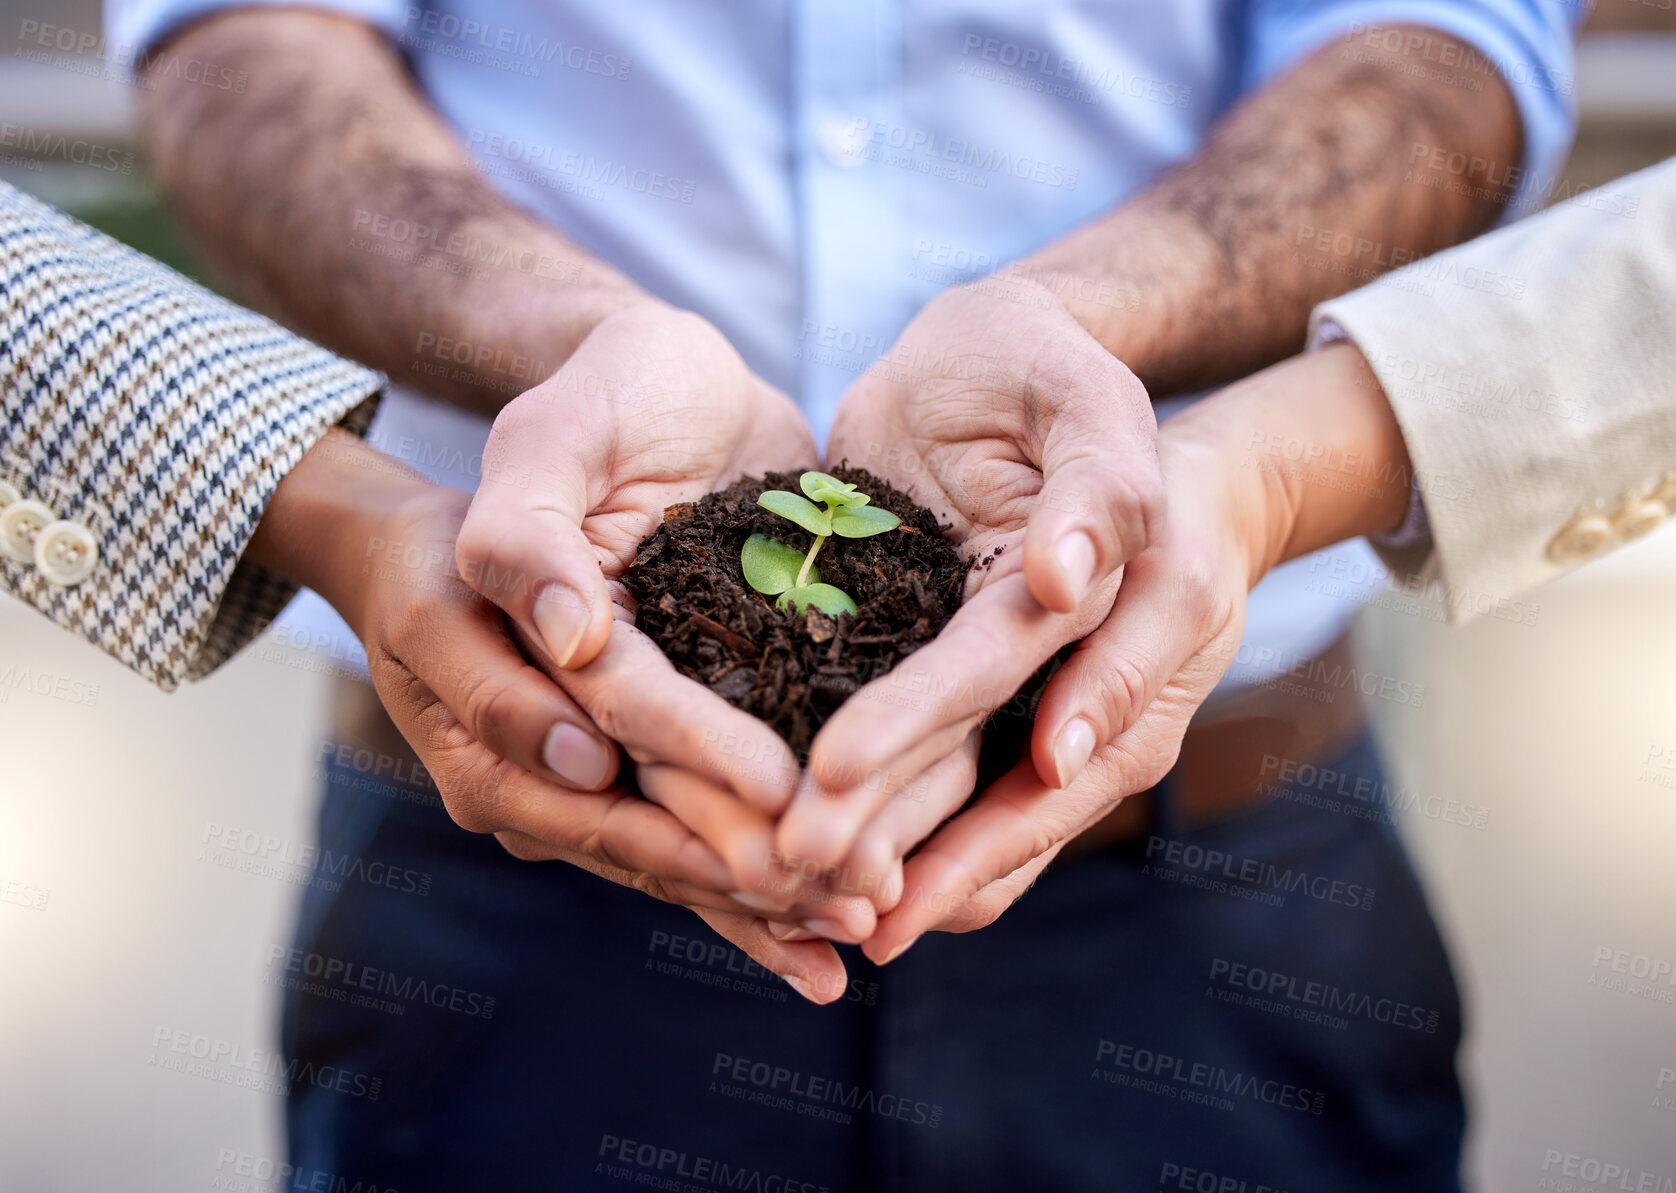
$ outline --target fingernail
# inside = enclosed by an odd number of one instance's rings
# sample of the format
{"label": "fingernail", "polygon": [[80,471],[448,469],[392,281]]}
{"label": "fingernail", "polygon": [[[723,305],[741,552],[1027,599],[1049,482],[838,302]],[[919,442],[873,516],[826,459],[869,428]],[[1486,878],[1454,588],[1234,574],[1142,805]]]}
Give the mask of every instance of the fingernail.
{"label": "fingernail", "polygon": [[1082,717],[1074,717],[1062,728],[1055,741],[1053,749],[1053,760],[1059,788],[1067,788],[1088,764],[1095,746],[1095,735],[1092,726]]}
{"label": "fingernail", "polygon": [[879,963],[881,967],[897,959],[917,942],[920,936],[916,935],[898,946],[893,950]]}
{"label": "fingernail", "polygon": [[1080,603],[1087,591],[1093,576],[1096,564],[1096,552],[1093,540],[1086,532],[1078,530],[1064,535],[1055,546],[1055,556],[1061,568],[1073,600]]}
{"label": "fingernail", "polygon": [[792,905],[790,900],[779,900],[774,898],[741,891],[734,891],[728,896],[745,906],[761,912],[781,912],[786,910]]}
{"label": "fingernail", "polygon": [[802,979],[788,975],[782,975],[784,980],[798,993],[807,1000],[818,1005],[819,1001],[815,996],[811,985]]}
{"label": "fingernail", "polygon": [[607,746],[592,735],[567,722],[558,722],[549,732],[543,745],[543,762],[568,785],[583,790],[593,790],[603,785],[610,768],[612,759]]}
{"label": "fingernail", "polygon": [[535,601],[533,617],[543,644],[557,666],[565,667],[575,654],[588,627],[591,612],[588,602],[574,588],[558,583],[551,583],[542,588]]}
{"label": "fingernail", "polygon": [[842,924],[836,921],[821,919],[811,919],[804,922],[804,927],[826,939],[840,943],[857,943],[854,935]]}
{"label": "fingernail", "polygon": [[774,938],[784,942],[793,942],[820,939],[817,934],[795,924],[787,924],[776,922],[770,922],[767,929]]}

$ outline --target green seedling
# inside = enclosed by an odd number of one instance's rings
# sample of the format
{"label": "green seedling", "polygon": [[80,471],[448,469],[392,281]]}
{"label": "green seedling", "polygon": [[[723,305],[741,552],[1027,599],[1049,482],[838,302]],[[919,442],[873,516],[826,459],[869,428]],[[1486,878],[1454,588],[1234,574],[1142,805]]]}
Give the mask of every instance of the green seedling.
{"label": "green seedling", "polygon": [[758,504],[813,534],[814,542],[806,553],[765,534],[752,534],[744,544],[741,559],[744,576],[753,589],[768,596],[777,596],[776,607],[783,611],[790,605],[799,611],[811,606],[832,617],[857,611],[854,601],[838,587],[821,582],[815,559],[825,542],[833,535],[849,538],[866,538],[898,528],[901,520],[896,515],[869,505],[871,498],[829,474],[811,470],[799,477],[804,496],[784,490],[769,490],[759,495]]}

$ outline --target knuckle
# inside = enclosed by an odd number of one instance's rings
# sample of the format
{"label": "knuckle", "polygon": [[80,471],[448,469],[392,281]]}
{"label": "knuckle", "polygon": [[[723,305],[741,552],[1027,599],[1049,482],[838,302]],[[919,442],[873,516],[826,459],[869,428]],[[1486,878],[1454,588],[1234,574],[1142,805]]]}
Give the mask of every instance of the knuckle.
{"label": "knuckle", "polygon": [[[428,758],[426,762],[447,812],[456,825],[468,832],[479,834],[498,833],[508,827],[508,819],[496,778],[497,764],[484,764],[474,742],[470,748],[444,751],[435,762]],[[476,760],[463,763],[454,759],[475,755]]]}
{"label": "knuckle", "polygon": [[[444,619],[430,592],[421,586],[418,590],[410,590],[390,622],[389,638],[404,660],[419,659],[419,651],[434,650],[437,643],[446,640]],[[423,666],[423,659],[410,665]]]}
{"label": "knuckle", "polygon": [[456,542],[456,564],[462,575],[470,582],[473,575],[493,557],[494,538],[489,520],[480,513],[475,503],[461,526]]}
{"label": "knuckle", "polygon": [[581,840],[576,847],[578,851],[605,865],[624,871],[634,871],[634,867],[628,864],[606,833],[603,822],[593,826]]}
{"label": "knuckle", "polygon": [[1216,603],[1220,587],[1220,572],[1214,559],[1206,552],[1198,550],[1184,553],[1173,564],[1173,572],[1180,586],[1183,599],[1190,602],[1195,610],[1209,609]]}
{"label": "knuckle", "polygon": [[506,831],[495,832],[496,839],[509,854],[518,860],[528,862],[546,860],[546,853],[538,848],[538,843],[523,834]]}
{"label": "knuckle", "polygon": [[1100,467],[1106,508],[1119,559],[1132,558],[1157,540],[1162,529],[1166,506],[1163,478],[1155,467],[1136,468],[1131,458],[1112,458]]}
{"label": "knuckle", "polygon": [[442,796],[445,807],[454,823],[465,831],[476,834],[500,833],[501,827],[499,820],[474,793],[449,792],[444,786]]}
{"label": "knuckle", "polygon": [[492,673],[462,679],[463,697],[461,702],[466,726],[475,737],[497,753],[503,752],[495,746],[504,743],[507,736],[505,728],[516,709],[517,695],[514,683],[504,675]]}
{"label": "knuckle", "polygon": [[1116,734],[1144,709],[1144,703],[1149,686],[1146,665],[1126,653],[1113,650],[1104,654],[1092,678],[1093,695],[1096,699],[1097,714],[1104,722],[1102,728],[1107,738]]}
{"label": "knuckle", "polygon": [[1224,581],[1223,569],[1208,550],[1173,552],[1168,564],[1170,578],[1174,585],[1177,607],[1202,638],[1209,638],[1219,632],[1237,618],[1241,598]]}
{"label": "knuckle", "polygon": [[645,895],[664,903],[681,903],[682,901],[665,881],[652,875],[643,873],[634,873],[628,878],[627,885]]}

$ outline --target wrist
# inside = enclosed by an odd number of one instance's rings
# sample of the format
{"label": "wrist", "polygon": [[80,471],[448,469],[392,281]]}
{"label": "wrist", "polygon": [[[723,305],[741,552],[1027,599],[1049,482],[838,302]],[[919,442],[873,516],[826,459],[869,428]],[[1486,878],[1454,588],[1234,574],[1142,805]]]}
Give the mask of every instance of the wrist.
{"label": "wrist", "polygon": [[1251,448],[1251,435],[1234,409],[1195,414],[1214,401],[1213,397],[1159,425],[1159,450],[1166,477],[1186,477],[1195,487],[1215,489],[1214,501],[1220,506],[1229,546],[1244,573],[1248,590],[1285,558],[1286,546],[1295,535],[1297,497],[1286,476]]}
{"label": "wrist", "polygon": [[509,228],[502,222],[476,221],[448,241],[460,243],[463,253],[481,252],[483,263],[472,268],[450,302],[452,317],[435,321],[434,330],[421,322],[413,332],[408,373],[417,385],[429,391],[468,396],[490,414],[514,397],[553,375],[600,323],[612,315],[634,307],[663,304],[613,268],[587,254],[538,224]]}
{"label": "wrist", "polygon": [[1159,433],[1206,446],[1235,490],[1235,501],[1252,511],[1243,518],[1242,538],[1256,579],[1279,564],[1342,541],[1396,528],[1406,515],[1412,486],[1411,465],[1399,426],[1376,377],[1354,345],[1343,343],[1289,359],[1221,390],[1163,424]]}
{"label": "wrist", "polygon": [[243,557],[321,594],[360,636],[364,627],[365,580],[374,554],[388,538],[387,529],[419,504],[434,501],[446,491],[339,428],[333,428],[311,447],[277,487]]}
{"label": "wrist", "polygon": [[1195,365],[1186,359],[1202,355],[1203,329],[1198,319],[1172,321],[1172,312],[1204,312],[1203,287],[1226,272],[1196,222],[1167,207],[1153,204],[1143,196],[1076,230],[1002,270],[1033,279],[1053,294],[1098,342],[1135,372],[1155,398],[1183,388]]}

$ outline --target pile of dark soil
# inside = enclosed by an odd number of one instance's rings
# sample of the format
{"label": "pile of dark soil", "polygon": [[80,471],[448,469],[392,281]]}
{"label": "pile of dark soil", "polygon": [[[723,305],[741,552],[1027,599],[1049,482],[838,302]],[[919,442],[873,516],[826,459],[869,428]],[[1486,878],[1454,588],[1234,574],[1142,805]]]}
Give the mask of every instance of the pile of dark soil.
{"label": "pile of dark soil", "polygon": [[805,552],[813,541],[809,533],[755,504],[766,488],[799,492],[798,474],[771,473],[665,510],[665,521],[644,543],[622,581],[639,604],[638,624],[667,653],[676,668],[772,726],[803,757],[818,729],[847,697],[934,637],[961,604],[967,567],[933,515],[902,492],[864,470],[839,467],[830,471],[903,520],[899,529],[864,539],[829,538],[815,561],[822,580],[843,589],[856,602],[857,612],[832,619],[816,610],[798,614],[777,612],[773,599],[753,591],[744,580],[740,559],[743,543],[753,533],[767,534]]}

